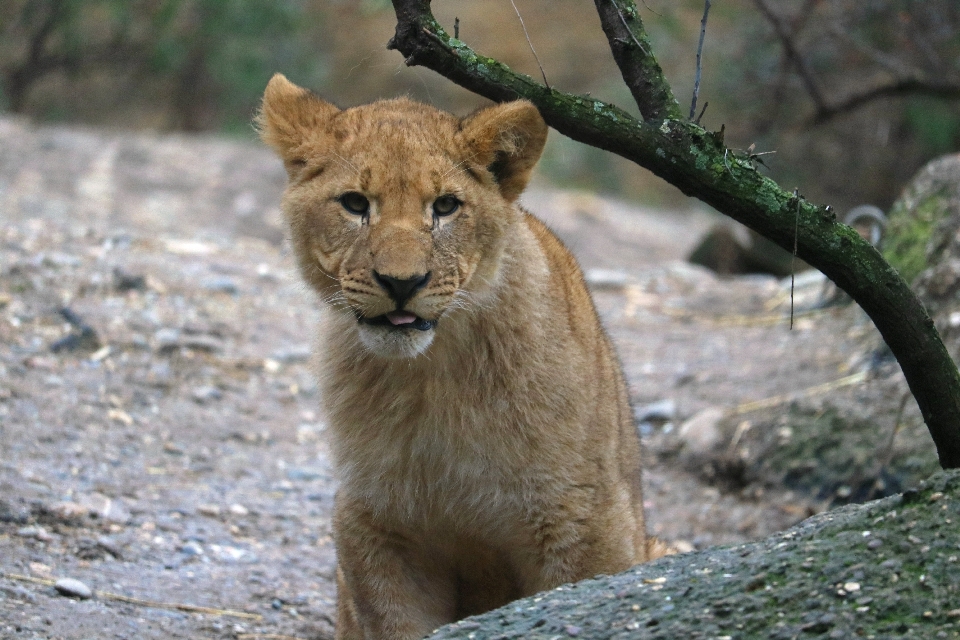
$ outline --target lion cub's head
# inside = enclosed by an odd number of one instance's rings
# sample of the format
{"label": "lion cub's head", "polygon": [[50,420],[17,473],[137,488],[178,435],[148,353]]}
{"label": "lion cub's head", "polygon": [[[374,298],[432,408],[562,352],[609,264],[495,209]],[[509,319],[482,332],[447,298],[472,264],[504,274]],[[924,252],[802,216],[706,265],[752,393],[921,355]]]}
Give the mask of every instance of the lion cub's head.
{"label": "lion cub's head", "polygon": [[423,104],[400,98],[341,110],[278,74],[268,83],[258,121],[262,138],[282,157],[290,180],[282,203],[302,275],[331,306],[354,317],[361,342],[371,351],[385,357],[412,357],[426,350],[448,311],[478,302],[496,281],[504,244],[520,215],[513,203],[523,189],[544,146],[547,128],[533,104],[522,101],[493,106],[461,119]]}

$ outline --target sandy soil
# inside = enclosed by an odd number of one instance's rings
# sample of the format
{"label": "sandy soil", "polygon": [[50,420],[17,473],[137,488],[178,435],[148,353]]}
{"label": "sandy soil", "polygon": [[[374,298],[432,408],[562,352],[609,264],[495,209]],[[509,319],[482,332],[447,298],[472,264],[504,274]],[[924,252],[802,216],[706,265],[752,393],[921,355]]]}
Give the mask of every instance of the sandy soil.
{"label": "sandy soil", "polygon": [[[0,485],[0,637],[21,639],[152,638],[324,638],[332,636],[334,551],[328,530],[334,486],[308,361],[315,302],[295,276],[283,245],[277,205],[284,178],[280,164],[258,146],[213,139],[127,135],[59,128],[32,128],[21,122],[0,119]],[[821,498],[775,486],[711,486],[683,454],[684,441],[703,436],[702,430],[679,425],[710,407],[750,419],[742,404],[814,387],[859,371],[873,330],[854,307],[798,316],[792,331],[783,320],[790,299],[776,279],[755,277],[721,280],[681,260],[713,221],[704,214],[653,211],[539,186],[523,202],[551,224],[579,256],[595,289],[597,303],[622,356],[647,447],[646,490],[650,530],[683,549],[754,539],[791,525],[828,504]],[[897,408],[891,388],[859,383],[830,393],[854,406]],[[53,585],[60,578],[77,579],[96,592],[94,598],[63,597]],[[798,290],[798,306],[821,295],[819,282]]]}

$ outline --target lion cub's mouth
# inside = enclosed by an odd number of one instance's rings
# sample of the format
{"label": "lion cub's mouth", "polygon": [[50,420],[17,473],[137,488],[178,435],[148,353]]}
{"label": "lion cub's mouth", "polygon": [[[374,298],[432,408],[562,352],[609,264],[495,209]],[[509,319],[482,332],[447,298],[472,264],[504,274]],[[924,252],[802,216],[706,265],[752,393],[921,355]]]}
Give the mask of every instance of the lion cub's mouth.
{"label": "lion cub's mouth", "polygon": [[400,310],[396,310],[381,315],[370,318],[362,317],[358,318],[359,322],[372,325],[384,326],[396,329],[415,329],[421,331],[426,331],[434,328],[436,324],[435,320],[431,321],[427,320],[407,311]]}

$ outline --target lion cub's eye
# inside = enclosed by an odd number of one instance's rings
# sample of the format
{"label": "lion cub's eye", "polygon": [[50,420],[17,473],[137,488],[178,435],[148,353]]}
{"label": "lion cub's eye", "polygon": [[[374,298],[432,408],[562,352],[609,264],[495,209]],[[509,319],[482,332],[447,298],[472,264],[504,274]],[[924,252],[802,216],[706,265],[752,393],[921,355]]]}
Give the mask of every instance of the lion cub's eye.
{"label": "lion cub's eye", "polygon": [[459,209],[461,202],[455,197],[451,195],[447,195],[437,198],[433,203],[432,207],[434,215],[441,217],[451,215]]}
{"label": "lion cub's eye", "polygon": [[369,214],[370,208],[369,200],[363,195],[357,192],[347,192],[338,198],[342,206],[350,213],[357,215],[365,216]]}

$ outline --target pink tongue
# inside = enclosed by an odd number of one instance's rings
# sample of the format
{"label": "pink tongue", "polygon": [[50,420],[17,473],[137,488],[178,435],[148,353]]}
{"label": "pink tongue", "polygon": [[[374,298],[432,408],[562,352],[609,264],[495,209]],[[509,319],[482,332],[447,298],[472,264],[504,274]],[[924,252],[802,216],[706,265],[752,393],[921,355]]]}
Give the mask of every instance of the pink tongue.
{"label": "pink tongue", "polygon": [[393,311],[387,313],[386,316],[393,326],[414,323],[416,320],[416,315],[403,311]]}

